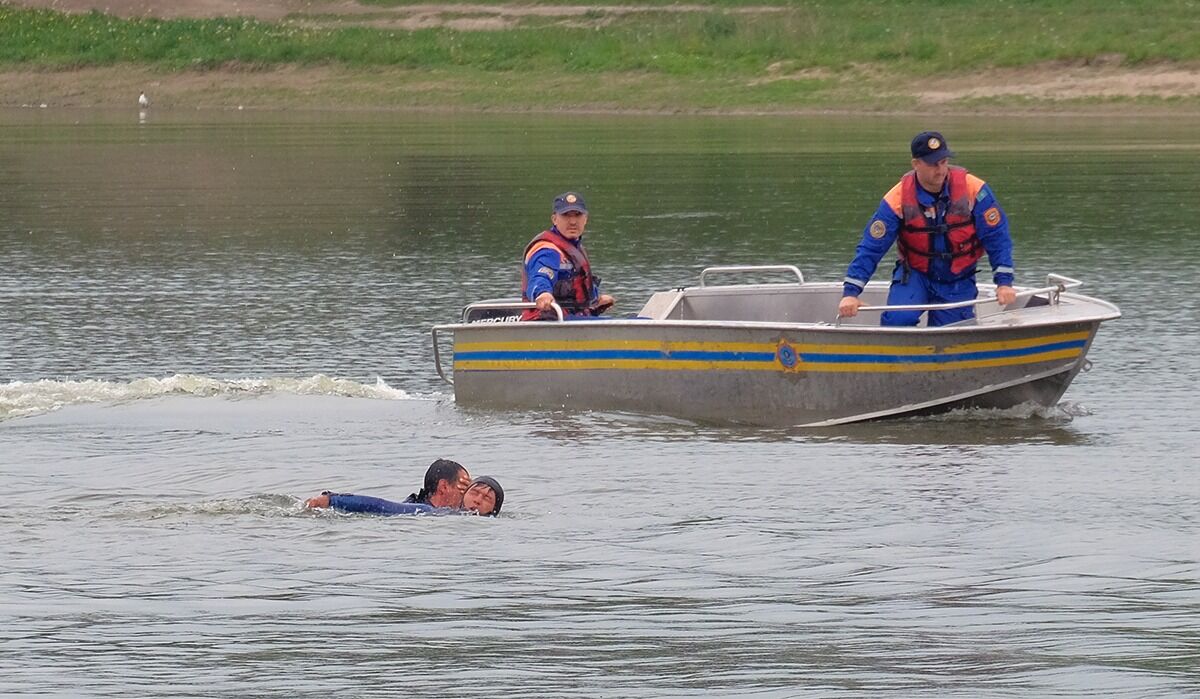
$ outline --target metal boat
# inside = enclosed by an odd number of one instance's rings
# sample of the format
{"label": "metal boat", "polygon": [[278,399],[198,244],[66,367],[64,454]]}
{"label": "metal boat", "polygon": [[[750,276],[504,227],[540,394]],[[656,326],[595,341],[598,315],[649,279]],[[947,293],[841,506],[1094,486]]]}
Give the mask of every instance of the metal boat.
{"label": "metal boat", "polygon": [[[517,323],[519,311],[533,305],[516,300],[489,300],[464,307],[461,322],[432,328],[435,368],[452,385],[458,404],[510,408],[558,408],[632,411],[710,421],[768,425],[825,426],[900,415],[941,412],[961,408],[1010,408],[1024,403],[1055,406],[1079,371],[1089,365],[1085,357],[1101,323],[1121,316],[1112,303],[1071,292],[1083,282],[1052,273],[1042,288],[1016,287],[1017,301],[1003,308],[994,299],[994,286],[980,284],[980,298],[959,303],[916,306],[886,306],[887,282],[868,283],[858,317],[836,317],[843,284],[831,282],[806,283],[800,270],[792,265],[706,267],[697,286],[654,293],[634,318],[579,321],[565,320],[556,306],[557,320]],[[877,314],[889,310],[932,310],[976,305],[976,318],[938,327],[882,327]],[[713,275],[782,273],[795,278],[783,283],[708,284]],[[447,372],[442,343],[452,335],[452,374]]]}

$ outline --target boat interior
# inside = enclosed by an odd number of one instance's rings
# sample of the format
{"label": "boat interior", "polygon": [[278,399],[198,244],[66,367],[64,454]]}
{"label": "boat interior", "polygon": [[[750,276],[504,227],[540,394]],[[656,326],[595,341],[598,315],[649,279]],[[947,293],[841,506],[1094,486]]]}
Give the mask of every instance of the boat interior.
{"label": "boat interior", "polygon": [[[889,284],[883,281],[869,283],[860,298],[866,303],[855,318],[838,318],[838,304],[843,294],[843,285],[839,282],[806,283],[799,270],[791,266],[756,266],[752,267],[714,267],[703,270],[698,286],[655,293],[637,314],[641,318],[671,321],[790,323],[849,326],[877,326],[886,303]],[[994,301],[995,285],[980,284],[975,318],[952,325],[978,325],[1002,317],[1013,318],[1015,311],[1049,306],[1060,301],[1061,283],[1041,289],[1017,289],[1020,293],[1013,304],[1003,308]],[[762,283],[715,286],[707,283],[710,273],[735,272],[758,274],[771,271],[784,272],[795,277],[779,283]],[[923,314],[921,322],[923,327],[928,314]]]}
{"label": "boat interior", "polygon": [[[926,310],[975,305],[975,317],[942,327],[992,325],[1052,322],[1077,319],[1105,319],[1119,316],[1119,311],[1112,304],[1086,296],[1063,292],[1082,285],[1080,281],[1054,274],[1048,274],[1045,287],[1016,287],[1017,297],[1013,304],[1002,308],[994,299],[995,285],[978,284],[979,297],[973,301],[919,306],[886,306],[889,284],[885,281],[870,282],[860,297],[865,303],[854,318],[839,318],[837,306],[844,290],[841,282],[806,282],[798,268],[789,265],[709,267],[700,272],[699,285],[655,293],[632,318],[641,320],[721,323],[732,322],[804,324],[825,326],[879,327],[881,313],[886,310]],[[467,306],[463,312],[463,323],[519,321],[519,309],[533,306],[519,300],[492,299]],[[719,285],[709,284],[710,277],[722,276],[727,280],[736,275],[754,282]],[[781,281],[759,283],[761,279],[781,276]],[[927,316],[925,312],[918,327],[925,327]],[[630,320],[614,315],[613,320]]]}

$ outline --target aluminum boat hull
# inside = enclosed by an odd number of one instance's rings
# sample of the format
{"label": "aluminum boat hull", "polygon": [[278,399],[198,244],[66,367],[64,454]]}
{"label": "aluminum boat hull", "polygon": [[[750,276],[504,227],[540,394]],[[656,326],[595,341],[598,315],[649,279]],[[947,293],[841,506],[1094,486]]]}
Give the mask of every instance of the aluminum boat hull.
{"label": "aluminum boat hull", "polygon": [[705,288],[657,294],[642,312],[661,311],[662,318],[580,322],[466,323],[438,328],[453,333],[453,382],[456,401],[462,405],[516,408],[616,410],[676,416],[695,420],[770,425],[825,425],[916,413],[930,413],[965,407],[1007,408],[1023,404],[1055,406],[1081,368],[1101,322],[1120,315],[1112,304],[1076,295],[1063,295],[1063,303],[1042,304],[1014,312],[983,314],[977,322],[940,328],[884,328],[857,317],[852,323],[687,319],[706,308],[709,315],[755,315],[744,308],[766,308],[767,314],[819,304],[835,307],[840,285],[808,285],[783,294],[777,285]]}

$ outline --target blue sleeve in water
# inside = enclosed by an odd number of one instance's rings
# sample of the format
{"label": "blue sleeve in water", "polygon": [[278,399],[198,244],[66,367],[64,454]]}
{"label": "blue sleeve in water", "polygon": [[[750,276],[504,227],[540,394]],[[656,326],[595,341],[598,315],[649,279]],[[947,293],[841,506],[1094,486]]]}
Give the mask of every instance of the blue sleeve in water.
{"label": "blue sleeve in water", "polygon": [[423,503],[397,502],[374,497],[350,494],[330,494],[330,507],[337,510],[350,513],[363,513],[387,515],[441,514],[442,508],[437,508]]}

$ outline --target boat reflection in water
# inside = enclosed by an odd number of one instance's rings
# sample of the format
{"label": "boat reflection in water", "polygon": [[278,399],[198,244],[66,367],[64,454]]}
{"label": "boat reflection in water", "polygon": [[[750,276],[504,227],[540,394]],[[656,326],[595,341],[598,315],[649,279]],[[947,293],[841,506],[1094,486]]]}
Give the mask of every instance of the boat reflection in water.
{"label": "boat reflection in water", "polygon": [[[980,284],[981,298],[966,302],[920,306],[885,306],[887,282],[870,283],[861,296],[866,303],[856,318],[836,318],[842,283],[807,283],[793,265],[705,268],[696,287],[654,293],[634,319],[516,322],[516,312],[533,304],[502,299],[467,305],[461,322],[432,329],[436,370],[452,385],[459,404],[513,408],[561,408],[617,410],[677,416],[696,420],[771,425],[820,426],[965,408],[1009,408],[1024,404],[1054,406],[1086,362],[1086,354],[1102,321],[1118,318],[1121,311],[1109,302],[1069,292],[1083,283],[1052,273],[1041,288],[1018,287],[1015,303],[1001,308],[992,297],[994,286]],[[939,327],[881,327],[875,313],[887,310],[928,310],[975,305],[977,318]],[[711,274],[778,273],[795,275],[787,283],[708,285]],[[453,375],[447,376],[440,344],[450,334],[453,338]]]}

